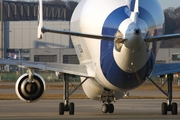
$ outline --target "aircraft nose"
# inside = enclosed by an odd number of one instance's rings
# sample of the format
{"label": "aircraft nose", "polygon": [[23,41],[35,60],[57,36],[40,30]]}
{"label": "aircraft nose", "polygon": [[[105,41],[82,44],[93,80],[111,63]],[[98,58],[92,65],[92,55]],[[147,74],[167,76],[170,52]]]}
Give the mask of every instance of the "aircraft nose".
{"label": "aircraft nose", "polygon": [[141,34],[141,30],[139,29],[134,29],[134,34],[136,35],[140,35]]}
{"label": "aircraft nose", "polygon": [[127,41],[124,42],[126,43],[124,43],[127,48],[130,49],[138,49],[142,46],[144,45],[144,41],[142,37],[142,30],[138,28],[133,28],[131,29],[130,29],[128,34],[127,35]]}

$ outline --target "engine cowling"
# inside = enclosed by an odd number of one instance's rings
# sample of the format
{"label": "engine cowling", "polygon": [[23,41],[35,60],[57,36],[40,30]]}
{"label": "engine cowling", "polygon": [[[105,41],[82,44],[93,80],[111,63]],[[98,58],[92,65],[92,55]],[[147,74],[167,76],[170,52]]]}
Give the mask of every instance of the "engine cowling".
{"label": "engine cowling", "polygon": [[26,73],[22,75],[21,75],[16,82],[15,86],[15,90],[18,97],[20,99],[27,102],[34,102],[41,98],[46,88],[44,79],[38,74],[36,73],[33,74],[33,79],[34,80],[30,81],[28,76],[30,76]]}

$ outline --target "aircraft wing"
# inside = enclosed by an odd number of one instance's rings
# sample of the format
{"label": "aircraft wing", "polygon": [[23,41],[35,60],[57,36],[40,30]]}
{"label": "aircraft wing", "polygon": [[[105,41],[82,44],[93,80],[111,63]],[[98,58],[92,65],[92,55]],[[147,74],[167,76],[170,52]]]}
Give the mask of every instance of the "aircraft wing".
{"label": "aircraft wing", "polygon": [[152,42],[159,41],[168,40],[174,38],[180,38],[180,34],[179,33],[177,34],[172,34],[157,36],[147,36],[145,39],[146,42]]}
{"label": "aircraft wing", "polygon": [[171,74],[180,72],[180,63],[171,63],[167,64],[155,64],[153,72],[151,76],[152,77],[158,76],[161,75]]}
{"label": "aircraft wing", "polygon": [[42,27],[41,30],[41,32],[45,33],[46,32],[54,33],[61,34],[69,35],[73,36],[90,38],[99,39],[110,40],[114,41],[114,39],[122,39],[122,37],[111,36],[105,35],[97,35],[82,33],[76,32],[64,30],[60,30],[48,29],[44,27]]}
{"label": "aircraft wing", "polygon": [[0,64],[3,65],[7,65],[5,64],[12,65],[16,65],[20,67],[27,68],[40,69],[45,70],[54,71],[62,73],[66,73],[74,75],[76,75],[84,77],[94,77],[89,75],[88,74],[88,73],[85,65],[68,64],[56,63],[50,63],[36,62],[32,62],[22,61],[12,60],[0,59]]}

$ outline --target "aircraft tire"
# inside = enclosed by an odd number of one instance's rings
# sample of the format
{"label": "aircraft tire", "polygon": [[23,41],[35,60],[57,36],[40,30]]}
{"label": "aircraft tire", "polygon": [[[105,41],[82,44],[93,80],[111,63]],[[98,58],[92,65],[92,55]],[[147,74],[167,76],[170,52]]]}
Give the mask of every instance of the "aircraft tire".
{"label": "aircraft tire", "polygon": [[60,102],[62,103],[59,103],[59,115],[64,115],[65,107],[64,108],[64,103]]}
{"label": "aircraft tire", "polygon": [[172,115],[177,115],[178,111],[178,107],[177,103],[172,103]]}
{"label": "aircraft tire", "polygon": [[168,108],[167,103],[163,102],[161,106],[161,111],[162,115],[167,115]]}
{"label": "aircraft tire", "polygon": [[108,108],[109,108],[108,104],[103,104],[101,109],[103,113],[107,113],[108,112]]}
{"label": "aircraft tire", "polygon": [[109,111],[107,112],[112,113],[114,112],[114,105],[113,104],[109,104]]}
{"label": "aircraft tire", "polygon": [[70,103],[69,106],[69,115],[74,115],[74,109],[75,111],[74,107],[74,103]]}

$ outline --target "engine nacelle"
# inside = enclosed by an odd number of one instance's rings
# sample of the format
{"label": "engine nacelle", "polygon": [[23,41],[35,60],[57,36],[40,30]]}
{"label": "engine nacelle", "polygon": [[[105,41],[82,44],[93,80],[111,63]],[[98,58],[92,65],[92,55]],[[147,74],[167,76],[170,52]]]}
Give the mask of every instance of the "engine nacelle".
{"label": "engine nacelle", "polygon": [[26,72],[25,74],[21,75],[18,79],[15,86],[15,90],[18,97],[20,99],[27,102],[34,102],[41,98],[46,88],[44,79],[43,79],[39,74],[35,73],[34,72],[33,79],[34,80],[30,81],[28,76],[29,76]]}

